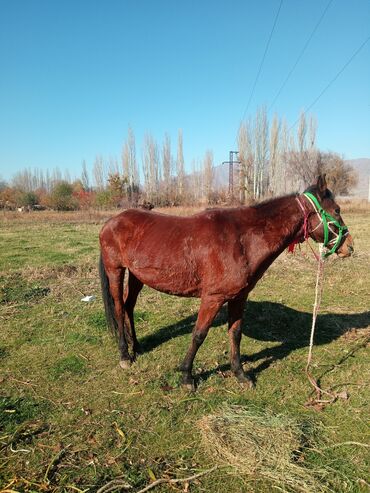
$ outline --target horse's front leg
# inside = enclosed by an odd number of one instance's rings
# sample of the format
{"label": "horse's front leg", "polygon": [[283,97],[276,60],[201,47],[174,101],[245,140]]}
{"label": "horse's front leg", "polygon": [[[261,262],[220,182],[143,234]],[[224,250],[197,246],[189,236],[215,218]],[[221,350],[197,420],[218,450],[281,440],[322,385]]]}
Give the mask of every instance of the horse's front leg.
{"label": "horse's front leg", "polygon": [[193,361],[198,350],[207,336],[210,327],[214,319],[222,305],[223,301],[211,298],[203,298],[201,303],[196,323],[192,333],[192,340],[187,353],[179,369],[182,373],[182,381],[181,383],[191,390],[195,390],[194,380],[192,374]]}
{"label": "horse's front leg", "polygon": [[250,387],[254,386],[252,379],[247,375],[245,373],[242,367],[240,355],[240,345],[242,334],[242,320],[246,300],[243,298],[229,301],[228,304],[228,331],[230,343],[230,358],[231,368],[238,381]]}

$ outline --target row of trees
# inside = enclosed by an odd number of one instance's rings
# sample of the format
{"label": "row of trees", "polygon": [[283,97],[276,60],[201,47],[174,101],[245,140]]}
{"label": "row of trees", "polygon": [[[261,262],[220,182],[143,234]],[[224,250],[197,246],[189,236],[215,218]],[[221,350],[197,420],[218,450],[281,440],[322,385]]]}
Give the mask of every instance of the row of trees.
{"label": "row of trees", "polygon": [[60,170],[47,171],[26,169],[16,174],[10,184],[0,182],[0,207],[33,207],[37,205],[58,210],[72,210],[80,208],[101,208],[134,206],[146,200],[156,206],[188,204],[210,204],[232,202],[244,203],[262,198],[301,190],[312,182],[317,174],[326,171],[329,184],[335,193],[347,193],[357,180],[355,174],[337,154],[319,152],[316,143],[317,126],[314,117],[307,120],[305,114],[301,115],[296,134],[291,133],[286,122],[276,115],[269,124],[266,108],[259,108],[254,118],[242,123],[237,136],[239,161],[234,167],[234,189],[230,195],[227,182],[215,184],[215,169],[212,151],[207,151],[202,160],[192,162],[186,174],[183,150],[183,132],[178,133],[176,155],[173,155],[170,136],[166,133],[161,147],[149,133],[144,139],[140,162],[137,158],[134,132],[129,128],[120,159],[114,158],[106,159],[97,155],[90,174],[87,165],[83,160],[80,178],[72,180],[68,172],[62,174]]}
{"label": "row of trees", "polygon": [[329,186],[335,194],[348,194],[357,181],[357,176],[353,168],[345,163],[342,157],[335,153],[329,152],[321,152],[316,145],[317,125],[316,120],[312,116],[307,120],[306,115],[302,113],[299,120],[296,134],[291,132],[286,122],[275,115],[270,126],[268,121],[266,109],[261,107],[257,112],[254,118],[242,123],[239,129],[238,138],[239,161],[237,187],[239,191],[239,199],[243,204],[247,198],[259,199],[268,196],[274,196],[301,190],[313,183],[316,176],[322,173],[326,173]]}

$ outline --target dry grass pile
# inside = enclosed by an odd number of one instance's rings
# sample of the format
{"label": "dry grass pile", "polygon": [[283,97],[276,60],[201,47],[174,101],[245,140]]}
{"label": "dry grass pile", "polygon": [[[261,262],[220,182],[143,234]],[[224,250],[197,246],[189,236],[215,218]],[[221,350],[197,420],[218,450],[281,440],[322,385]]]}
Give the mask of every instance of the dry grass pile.
{"label": "dry grass pile", "polygon": [[305,454],[308,450],[307,436],[303,431],[303,426],[297,420],[282,414],[276,415],[267,411],[261,412],[253,408],[237,406],[230,406],[222,409],[219,413],[203,417],[199,422],[203,443],[208,452],[219,465],[230,466],[231,472],[252,481],[267,481],[274,489],[282,491],[306,492],[311,491],[319,492],[330,491],[318,480],[328,471],[309,469],[305,464]]}

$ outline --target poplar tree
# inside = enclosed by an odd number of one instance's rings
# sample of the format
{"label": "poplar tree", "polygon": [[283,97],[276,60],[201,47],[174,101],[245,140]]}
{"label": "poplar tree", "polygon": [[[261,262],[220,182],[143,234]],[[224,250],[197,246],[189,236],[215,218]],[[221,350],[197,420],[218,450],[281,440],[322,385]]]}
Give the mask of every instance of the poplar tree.
{"label": "poplar tree", "polygon": [[214,173],[213,155],[212,151],[208,150],[205,155],[203,163],[204,185],[205,198],[208,204],[211,204],[212,200]]}
{"label": "poplar tree", "polygon": [[162,157],[163,179],[163,190],[165,201],[165,203],[169,204],[171,200],[171,191],[172,169],[171,142],[170,137],[166,132],[164,139],[162,151]]}
{"label": "poplar tree", "polygon": [[89,181],[89,177],[85,160],[83,160],[82,165],[81,181],[84,189],[85,191],[89,191],[90,187]]}
{"label": "poplar tree", "polygon": [[183,145],[183,137],[181,128],[178,132],[178,136],[177,157],[176,163],[177,175],[177,194],[180,201],[183,201],[184,191],[184,181],[185,175],[184,168]]}

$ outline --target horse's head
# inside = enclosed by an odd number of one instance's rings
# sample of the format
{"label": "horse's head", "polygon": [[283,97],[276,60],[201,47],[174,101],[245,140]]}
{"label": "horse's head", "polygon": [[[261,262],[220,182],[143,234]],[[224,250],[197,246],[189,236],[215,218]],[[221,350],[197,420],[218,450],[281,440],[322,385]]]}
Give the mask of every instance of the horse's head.
{"label": "horse's head", "polygon": [[328,255],[335,252],[340,257],[348,257],[354,252],[354,245],[353,240],[346,227],[340,214],[340,207],[335,201],[332,193],[327,187],[325,175],[320,175],[317,179],[317,183],[308,188],[304,193],[306,201],[306,210],[309,205],[309,211],[307,217],[307,227],[309,236],[317,242],[322,243],[329,249]]}

